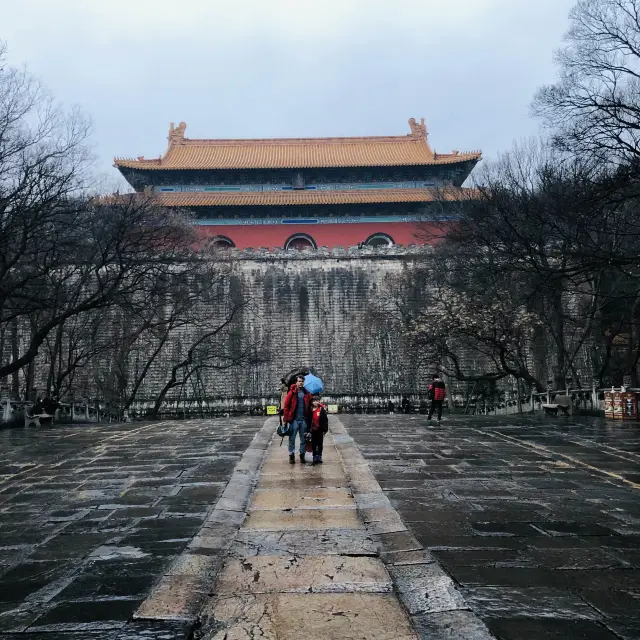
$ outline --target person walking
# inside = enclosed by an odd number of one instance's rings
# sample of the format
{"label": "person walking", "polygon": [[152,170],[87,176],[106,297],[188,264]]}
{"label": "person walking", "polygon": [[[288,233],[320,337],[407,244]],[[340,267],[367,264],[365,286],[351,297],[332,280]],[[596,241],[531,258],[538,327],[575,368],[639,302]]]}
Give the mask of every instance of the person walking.
{"label": "person walking", "polygon": [[283,377],[281,380],[279,409],[278,411],[280,428],[282,428],[284,422],[284,406],[285,402],[289,389],[289,387],[286,380]]}
{"label": "person walking", "polygon": [[312,400],[311,438],[313,460],[313,464],[322,464],[323,444],[324,435],[328,432],[328,417],[325,405],[320,402],[319,398],[315,397]]}
{"label": "person walking", "polygon": [[290,464],[295,464],[295,445],[296,435],[299,435],[299,448],[300,462],[305,464],[305,435],[307,427],[311,419],[311,395],[304,387],[304,376],[298,376],[295,384],[291,385],[284,402],[284,421],[290,425],[289,442],[289,458]]}
{"label": "person walking", "polygon": [[435,409],[437,408],[437,420],[439,424],[441,421],[443,401],[444,401],[446,394],[446,389],[444,381],[441,379],[440,374],[434,374],[432,377],[432,382],[429,387],[429,396],[431,399],[431,404],[428,416],[428,420],[431,420]]}

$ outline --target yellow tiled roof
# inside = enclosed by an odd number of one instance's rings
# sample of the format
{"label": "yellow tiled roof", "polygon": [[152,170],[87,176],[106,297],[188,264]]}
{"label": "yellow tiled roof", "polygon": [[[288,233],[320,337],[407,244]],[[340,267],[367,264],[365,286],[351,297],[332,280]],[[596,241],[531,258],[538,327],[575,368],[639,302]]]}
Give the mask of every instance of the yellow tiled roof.
{"label": "yellow tiled roof", "polygon": [[480,160],[481,152],[438,154],[428,145],[426,127],[410,119],[411,133],[405,136],[379,137],[229,140],[189,139],[184,137],[186,124],[182,123],[177,127],[171,125],[168,149],[164,156],[155,159],[137,158],[115,158],[115,167],[154,170],[183,169],[200,170],[217,169],[299,168],[428,165],[440,165]]}
{"label": "yellow tiled roof", "polygon": [[232,206],[297,205],[367,203],[421,202],[462,200],[473,197],[475,190],[449,187],[445,189],[387,189],[340,191],[296,191],[274,192],[219,193],[205,192],[187,192],[158,193],[153,196],[159,204],[169,207]]}

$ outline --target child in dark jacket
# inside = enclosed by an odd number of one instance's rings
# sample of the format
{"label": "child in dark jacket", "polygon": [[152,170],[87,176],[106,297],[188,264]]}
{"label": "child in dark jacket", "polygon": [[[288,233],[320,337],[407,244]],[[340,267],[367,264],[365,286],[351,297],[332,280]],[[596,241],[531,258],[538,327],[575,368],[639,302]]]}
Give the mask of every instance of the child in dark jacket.
{"label": "child in dark jacket", "polygon": [[311,439],[313,460],[313,464],[322,464],[323,442],[324,436],[328,430],[328,416],[325,407],[316,396],[312,401]]}

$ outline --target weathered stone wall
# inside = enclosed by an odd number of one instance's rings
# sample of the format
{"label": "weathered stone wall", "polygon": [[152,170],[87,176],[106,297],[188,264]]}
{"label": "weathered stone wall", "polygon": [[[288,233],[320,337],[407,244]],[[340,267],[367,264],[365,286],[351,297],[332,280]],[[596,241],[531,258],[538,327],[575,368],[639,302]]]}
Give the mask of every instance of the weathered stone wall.
{"label": "weathered stone wall", "polygon": [[[379,248],[320,249],[315,251],[276,251],[258,250],[230,251],[220,259],[228,271],[223,287],[224,299],[249,301],[238,317],[234,337],[239,349],[250,344],[256,344],[264,357],[262,364],[222,371],[204,370],[184,387],[171,390],[166,399],[216,399],[217,406],[236,406],[250,400],[254,404],[264,404],[277,398],[281,377],[295,368],[309,367],[322,377],[329,396],[353,396],[353,405],[358,403],[358,396],[398,397],[402,394],[425,393],[430,371],[420,371],[418,355],[407,349],[401,336],[366,323],[365,316],[371,302],[388,293],[393,278],[413,270],[430,249],[394,246]],[[145,361],[145,345],[139,345],[127,355],[124,365],[117,365],[118,322],[127,322],[125,317],[105,324],[105,329],[115,346],[77,372],[75,380],[76,397],[109,398],[105,390],[128,367],[130,381]],[[173,335],[171,342],[151,368],[137,395],[137,411],[149,408],[168,379],[172,364],[181,361],[193,340],[194,328],[185,327]],[[45,389],[46,357],[41,354],[35,364],[36,390]],[[219,322],[225,310],[216,306],[205,309],[214,328]],[[471,391],[468,384],[450,382],[452,392],[464,395]],[[426,285],[419,279],[420,269],[412,274],[417,297]],[[550,357],[543,340],[538,356],[543,362]],[[5,340],[4,349],[7,358],[9,346]]]}
{"label": "weathered stone wall", "polygon": [[[364,326],[364,317],[369,302],[388,290],[388,279],[412,267],[429,249],[394,247],[321,249],[310,251],[232,250],[220,258],[228,271],[225,295],[232,300],[249,302],[237,318],[237,332],[234,338],[240,348],[247,344],[257,344],[264,357],[263,363],[245,368],[223,371],[205,370],[182,389],[176,388],[167,397],[242,397],[265,398],[277,396],[281,377],[296,367],[310,367],[323,378],[329,393],[340,395],[395,394],[420,391],[413,358],[405,356],[399,336],[372,336],[370,328]],[[109,316],[101,329],[113,344],[113,349],[103,352],[74,375],[75,397],[106,398],[105,389],[116,386],[115,380],[124,376],[134,380],[136,370],[146,361],[144,344],[136,345],[123,365],[122,352],[116,353],[122,324],[127,318]],[[140,388],[137,398],[146,404],[156,398],[169,376],[171,365],[182,359],[193,340],[194,329],[186,327],[174,333],[172,340],[152,367]],[[44,349],[34,364],[34,387],[37,394],[42,395],[49,366]],[[214,328],[225,312],[217,306],[206,310]],[[28,325],[19,330],[22,343],[27,337]],[[3,342],[4,357],[10,359],[8,341]],[[20,371],[22,396],[25,372]]]}
{"label": "weathered stone wall", "polygon": [[328,391],[338,394],[399,393],[416,389],[415,376],[407,373],[411,365],[402,354],[401,345],[389,338],[386,345],[368,335],[362,321],[369,301],[380,295],[390,277],[410,268],[423,253],[419,249],[394,247],[378,249],[321,250],[310,252],[281,251],[277,252],[248,251],[235,253],[231,258],[231,293],[249,299],[250,305],[242,314],[241,325],[244,338],[261,345],[267,357],[267,362],[244,370],[234,370],[228,374],[210,377],[206,385],[214,395],[263,396],[273,394],[282,375],[296,367],[310,366],[324,379]]}

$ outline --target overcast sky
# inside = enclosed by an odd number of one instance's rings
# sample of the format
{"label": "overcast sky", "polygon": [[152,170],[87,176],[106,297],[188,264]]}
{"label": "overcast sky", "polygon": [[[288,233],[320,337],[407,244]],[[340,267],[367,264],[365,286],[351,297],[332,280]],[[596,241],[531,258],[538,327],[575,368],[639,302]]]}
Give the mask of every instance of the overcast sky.
{"label": "overcast sky", "polygon": [[0,0],[0,38],[8,43],[10,63],[27,65],[63,103],[80,105],[93,120],[98,169],[113,174],[113,156],[157,156],[165,150],[169,122],[187,121],[187,138],[401,135],[409,132],[408,117],[425,118],[432,146],[438,151],[482,149],[486,158],[510,147],[513,140],[535,134],[540,124],[529,117],[529,105],[537,87],[556,78],[552,57],[568,26],[567,16],[574,0],[243,0]]}

